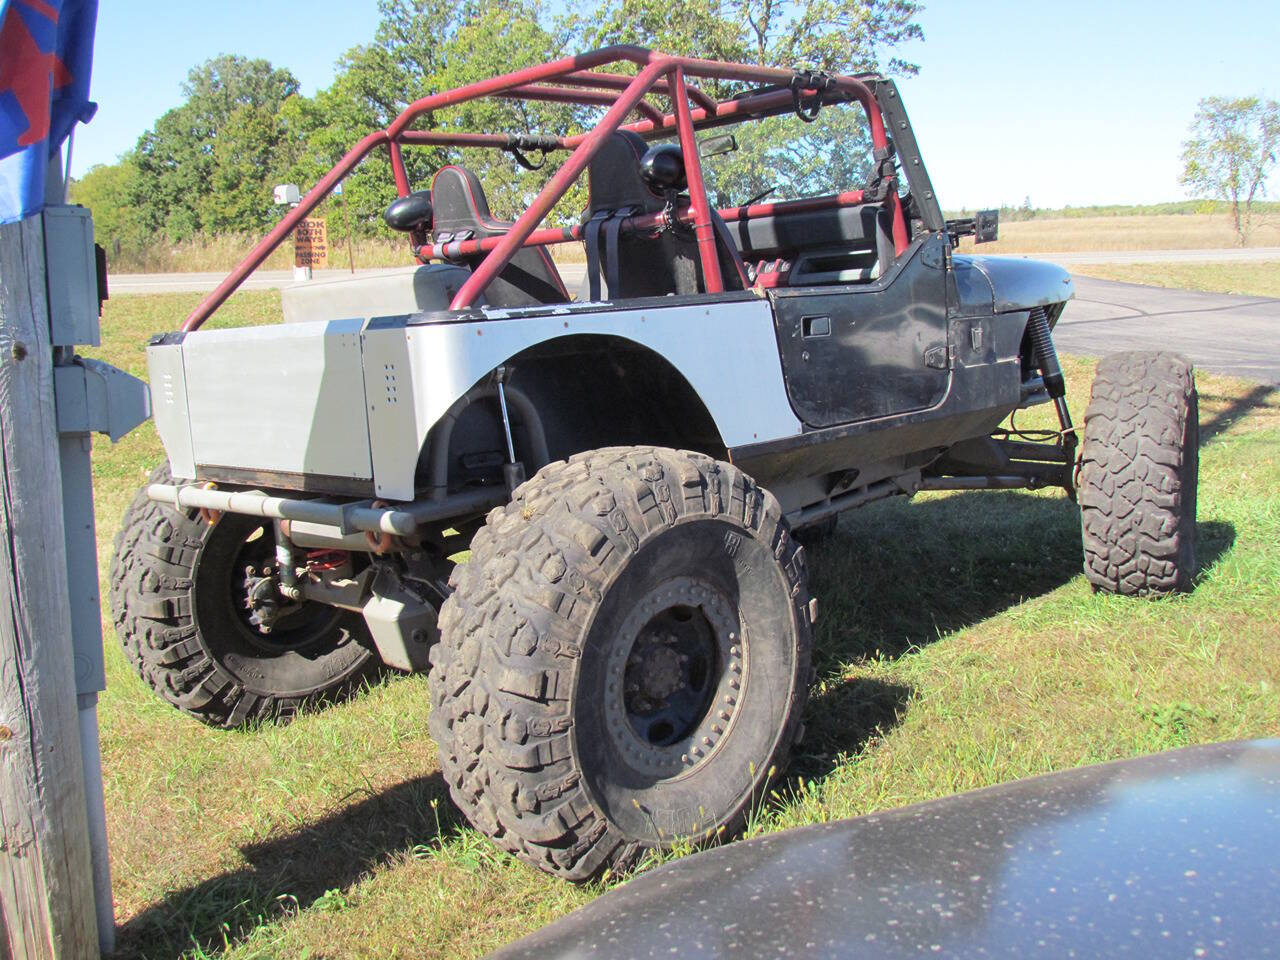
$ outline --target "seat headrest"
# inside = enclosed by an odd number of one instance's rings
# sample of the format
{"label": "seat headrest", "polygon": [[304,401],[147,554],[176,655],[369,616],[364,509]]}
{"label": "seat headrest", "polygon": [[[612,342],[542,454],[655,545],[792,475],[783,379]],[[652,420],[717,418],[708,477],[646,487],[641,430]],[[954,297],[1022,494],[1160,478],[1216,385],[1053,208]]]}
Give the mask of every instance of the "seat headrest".
{"label": "seat headrest", "polygon": [[421,228],[431,228],[433,210],[429,192],[425,191],[419,191],[398,198],[390,204],[384,214],[384,221],[393,229],[400,231],[411,231]]}
{"label": "seat headrest", "polygon": [[632,131],[618,130],[609,136],[592,159],[588,168],[589,196],[587,214],[588,218],[597,211],[633,207],[639,208],[643,212],[653,212],[663,209],[664,199],[660,193],[655,194],[643,181],[640,174],[640,161],[649,147],[643,139]]}
{"label": "seat headrest", "polygon": [[667,143],[650,147],[640,159],[640,174],[642,179],[650,189],[658,193],[662,193],[667,190],[681,190],[687,186],[687,177],[681,148],[677,144]]}
{"label": "seat headrest", "polygon": [[448,165],[437,171],[432,183],[430,196],[434,214],[434,229],[438,232],[449,232],[467,229],[486,233],[494,222],[481,184],[473,172],[459,165]]}

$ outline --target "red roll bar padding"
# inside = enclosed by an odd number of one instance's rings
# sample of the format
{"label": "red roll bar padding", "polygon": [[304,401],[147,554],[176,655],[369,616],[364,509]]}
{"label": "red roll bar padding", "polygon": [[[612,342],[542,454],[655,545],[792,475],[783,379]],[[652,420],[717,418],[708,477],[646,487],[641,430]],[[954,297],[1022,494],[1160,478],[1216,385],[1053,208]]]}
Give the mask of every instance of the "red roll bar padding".
{"label": "red roll bar padding", "polygon": [[[558,146],[574,151],[507,235],[503,236],[455,298],[454,308],[467,307],[503,267],[591,160],[604,137],[617,130],[626,114],[637,108],[649,90],[674,98],[674,113],[630,125],[627,129],[651,135],[682,127],[681,112],[686,113],[682,143],[692,129],[716,126],[752,114],[782,109],[791,103],[791,70],[669,56],[634,46],[618,45],[524,69],[421,98],[406,108],[386,130],[371,133],[356,144],[190,314],[181,329],[196,330],[365,156],[379,145],[387,144],[399,195],[410,192],[399,143],[428,143],[502,147],[510,145],[510,138],[484,134],[446,134],[435,131],[409,131],[408,126],[422,114],[487,96],[500,95],[551,80],[561,81],[556,96],[563,87],[581,87],[589,95],[594,88],[621,89],[604,118],[591,133],[557,139]],[[677,93],[671,80],[663,79],[677,68],[684,75],[753,82],[788,88],[717,104],[702,92],[689,87]],[[835,77],[833,88],[861,102],[868,116],[874,147],[887,145],[882,117],[868,86],[854,77]],[[900,251],[906,247],[906,227],[901,202],[892,199],[895,245]],[[643,67],[635,78],[594,72],[595,67],[626,61]],[[697,171],[693,179],[702,180],[696,152],[686,151]],[[688,98],[700,104],[696,110],[688,110]]]}

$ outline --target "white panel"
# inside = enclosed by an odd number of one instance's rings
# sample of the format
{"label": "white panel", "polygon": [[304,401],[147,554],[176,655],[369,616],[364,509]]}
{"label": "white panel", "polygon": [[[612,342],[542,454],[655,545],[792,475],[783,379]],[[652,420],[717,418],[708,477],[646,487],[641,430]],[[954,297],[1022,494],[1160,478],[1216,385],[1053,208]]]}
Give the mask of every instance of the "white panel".
{"label": "white panel", "polygon": [[506,311],[486,310],[489,321],[368,329],[363,335],[376,491],[381,496],[402,500],[413,497],[413,475],[418,453],[430,427],[462,393],[499,364],[528,347],[563,336],[597,334],[622,337],[652,348],[679,369],[707,406],[727,447],[797,435],[802,429],[787,400],[770,304],[764,299],[599,312],[590,305],[570,305],[534,317],[510,317]]}
{"label": "white panel", "polygon": [[364,479],[372,477],[366,416],[360,334],[361,319],[194,332],[183,341],[191,433],[196,463],[258,470]]}
{"label": "white panel", "polygon": [[182,350],[180,344],[151,346],[147,347],[152,416],[169,460],[172,474],[175,478],[190,479],[195,478]]}

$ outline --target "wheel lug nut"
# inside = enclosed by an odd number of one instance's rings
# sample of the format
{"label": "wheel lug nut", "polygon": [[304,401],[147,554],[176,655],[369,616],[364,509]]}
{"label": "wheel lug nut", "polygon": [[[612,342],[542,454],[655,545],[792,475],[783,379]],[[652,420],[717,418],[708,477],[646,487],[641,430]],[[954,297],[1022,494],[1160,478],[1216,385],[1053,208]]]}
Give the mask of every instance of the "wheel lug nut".
{"label": "wheel lug nut", "polygon": [[720,719],[726,721],[730,719],[730,712],[722,710],[719,714]]}
{"label": "wheel lug nut", "polygon": [[712,729],[713,732],[718,735],[722,732],[722,728],[717,724],[713,724]]}
{"label": "wheel lug nut", "polygon": [[711,738],[705,735],[702,742],[705,746],[711,746],[713,742]]}
{"label": "wheel lug nut", "polygon": [[[726,694],[724,698],[725,703],[731,706],[736,703],[736,699],[734,696]],[[727,719],[727,715],[725,718]]]}
{"label": "wheel lug nut", "polygon": [[731,679],[729,683],[730,688],[736,690],[740,689],[740,681],[736,679]]}

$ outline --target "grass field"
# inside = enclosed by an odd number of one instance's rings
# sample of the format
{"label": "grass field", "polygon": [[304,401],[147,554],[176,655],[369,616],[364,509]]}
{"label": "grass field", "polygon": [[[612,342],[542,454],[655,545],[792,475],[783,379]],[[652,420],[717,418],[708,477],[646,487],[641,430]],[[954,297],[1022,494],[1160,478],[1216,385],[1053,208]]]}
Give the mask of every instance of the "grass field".
{"label": "grass field", "polygon": [[1280,298],[1280,261],[1256,261],[1252,262],[1185,263],[1103,264],[1072,265],[1071,272],[1100,278],[1163,287],[1267,297]]}
{"label": "grass field", "polygon": [[[1229,217],[1225,214],[1164,214],[1044,219],[1000,223],[998,241],[980,246],[980,252],[990,254],[1092,251],[1231,248],[1237,246]],[[1280,245],[1280,217],[1269,216],[1256,219],[1249,246],[1260,247]],[[970,238],[962,242],[961,249],[970,252],[974,246]]]}
{"label": "grass field", "polygon": [[[982,246],[982,252],[995,254],[1117,250],[1228,248],[1236,245],[1227,214],[1136,214],[1119,216],[1067,217],[1001,222],[999,241]],[[125,250],[119,258],[111,257],[112,272],[181,272],[230,271],[248,252],[259,237],[244,235],[228,235],[170,244],[156,244],[144,250]],[[404,238],[374,237],[355,241],[354,260],[357,268],[407,266],[414,262]],[[1280,216],[1267,214],[1260,217],[1250,244],[1254,246],[1280,246]],[[263,269],[288,269],[293,263],[292,244],[286,243],[276,250],[263,265]],[[581,244],[564,244],[551,247],[557,262],[584,263]],[[329,250],[329,267],[345,268],[349,261],[346,246],[335,239]],[[962,249],[972,249],[972,241],[964,241]]]}
{"label": "grass field", "polygon": [[[1061,495],[1018,493],[934,495],[870,506],[843,517],[836,537],[812,555],[812,585],[819,600],[818,683],[807,715],[808,735],[785,779],[755,812],[752,833],[866,813],[1042,772],[1202,742],[1277,734],[1280,720],[1280,392],[1206,375],[1200,377],[1203,440],[1199,524],[1202,571],[1194,594],[1157,603],[1092,595],[1081,575],[1077,512]],[[231,733],[207,729],[161,702],[130,673],[105,616],[109,688],[100,706],[106,793],[121,957],[473,957],[524,934],[596,896],[603,886],[569,887],[503,856],[461,821],[448,801],[426,730],[426,677],[391,677],[346,703],[303,716],[292,724]],[[121,512],[162,452],[149,423],[115,446],[97,444],[94,469],[101,568],[105,574]],[[112,299],[104,315],[102,357],[142,374],[142,344],[150,333],[175,327],[199,296],[174,295]],[[277,293],[247,293],[233,298],[220,323],[264,322],[280,316]],[[1092,363],[1068,357],[1072,409],[1081,416]],[[1023,428],[1047,424],[1044,410],[1018,419]]]}

